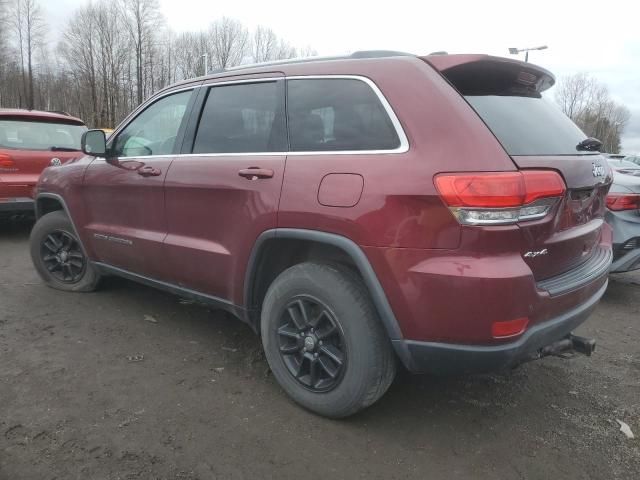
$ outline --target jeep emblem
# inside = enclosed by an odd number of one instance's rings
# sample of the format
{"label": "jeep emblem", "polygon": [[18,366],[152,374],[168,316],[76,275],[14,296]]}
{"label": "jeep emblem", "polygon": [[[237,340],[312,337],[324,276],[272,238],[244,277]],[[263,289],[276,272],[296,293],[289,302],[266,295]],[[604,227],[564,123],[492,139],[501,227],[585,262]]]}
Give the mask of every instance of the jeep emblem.
{"label": "jeep emblem", "polygon": [[592,163],[592,173],[594,177],[597,177],[604,176],[605,172],[604,168],[601,164],[593,162],[595,163]]}

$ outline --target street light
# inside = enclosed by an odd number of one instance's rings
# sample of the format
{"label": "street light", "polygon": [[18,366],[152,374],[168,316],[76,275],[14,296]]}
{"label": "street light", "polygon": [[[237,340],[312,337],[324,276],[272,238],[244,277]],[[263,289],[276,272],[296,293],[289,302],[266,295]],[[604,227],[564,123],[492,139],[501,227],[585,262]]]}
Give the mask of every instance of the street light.
{"label": "street light", "polygon": [[208,71],[208,53],[204,53],[204,54],[200,56],[204,58],[204,75],[207,75]]}
{"label": "street light", "polygon": [[516,55],[522,52],[525,52],[525,62],[528,62],[528,59],[529,51],[536,50],[543,50],[548,48],[548,46],[544,45],[542,46],[527,48],[517,49],[519,48],[510,48],[508,49],[510,54]]}

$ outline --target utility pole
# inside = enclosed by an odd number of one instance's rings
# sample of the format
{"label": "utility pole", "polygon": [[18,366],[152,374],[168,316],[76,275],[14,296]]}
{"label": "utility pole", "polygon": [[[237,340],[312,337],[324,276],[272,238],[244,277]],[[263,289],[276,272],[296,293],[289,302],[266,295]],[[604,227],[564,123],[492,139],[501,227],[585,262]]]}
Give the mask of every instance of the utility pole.
{"label": "utility pole", "polygon": [[529,55],[529,51],[536,50],[543,50],[548,48],[548,46],[544,45],[541,46],[528,48],[517,49],[519,48],[510,48],[508,49],[510,54],[516,55],[522,52],[525,52],[525,62],[528,62]]}
{"label": "utility pole", "polygon": [[208,73],[208,53],[204,53],[202,56],[204,59],[204,75],[207,75]]}

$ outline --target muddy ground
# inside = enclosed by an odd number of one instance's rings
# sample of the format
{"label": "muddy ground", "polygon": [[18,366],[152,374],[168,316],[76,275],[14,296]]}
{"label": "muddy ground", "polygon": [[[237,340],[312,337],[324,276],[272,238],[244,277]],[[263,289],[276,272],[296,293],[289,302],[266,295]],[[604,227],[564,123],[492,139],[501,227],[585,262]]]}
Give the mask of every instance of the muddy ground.
{"label": "muddy ground", "polygon": [[[0,223],[0,479],[344,479],[459,479],[640,479],[640,273],[615,277],[597,311],[577,333],[597,337],[599,349],[593,358],[549,359],[528,364],[510,373],[447,379],[401,374],[381,402],[349,420],[331,421],[307,413],[288,400],[269,373],[258,339],[248,328],[224,314],[124,280],[107,280],[96,294],[65,294],[44,287],[32,268],[28,253],[29,223]],[[621,432],[617,419],[626,422],[637,437],[631,441]]]}

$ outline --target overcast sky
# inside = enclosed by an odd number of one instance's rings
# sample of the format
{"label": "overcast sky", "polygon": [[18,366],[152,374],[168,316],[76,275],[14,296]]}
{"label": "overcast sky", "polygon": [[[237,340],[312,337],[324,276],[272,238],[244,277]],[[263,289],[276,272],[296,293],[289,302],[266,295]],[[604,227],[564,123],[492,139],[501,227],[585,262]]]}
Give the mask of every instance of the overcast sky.
{"label": "overcast sky", "polygon": [[[623,137],[623,151],[640,153],[640,7],[631,0],[547,0],[525,1],[483,0],[417,1],[395,0],[388,1],[332,0],[310,1],[296,0],[160,0],[161,7],[170,27],[177,32],[204,29],[213,20],[222,16],[235,17],[250,27],[266,25],[297,47],[311,46],[321,55],[332,55],[367,49],[390,49],[422,54],[443,50],[452,53],[485,53],[508,56],[507,47],[550,46],[547,50],[530,53],[530,60],[552,71],[559,77],[581,71],[590,73],[606,84],[614,98],[627,106],[632,111],[632,117]],[[52,39],[56,39],[56,29],[65,24],[75,8],[90,0],[41,0],[49,21]]]}

